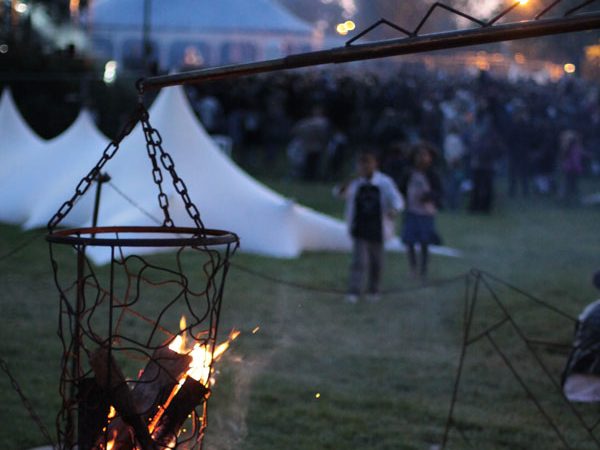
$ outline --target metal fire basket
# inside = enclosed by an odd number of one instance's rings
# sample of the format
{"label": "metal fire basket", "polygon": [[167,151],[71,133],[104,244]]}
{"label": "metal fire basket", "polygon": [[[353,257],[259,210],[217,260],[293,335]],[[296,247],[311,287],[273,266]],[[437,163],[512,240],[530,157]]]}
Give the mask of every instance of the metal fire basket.
{"label": "metal fire basket", "polygon": [[[137,110],[118,138],[107,146],[99,162],[79,183],[72,198],[65,202],[48,224],[50,256],[60,300],[59,333],[63,346],[60,383],[62,406],[57,418],[59,449],[97,450],[152,449],[200,449],[206,425],[206,400],[209,396],[213,352],[215,348],[223,293],[230,258],[238,247],[238,237],[232,232],[205,228],[196,207],[189,197],[185,184],[177,175],[173,161],[164,150],[159,132],[150,126],[147,112],[141,101]],[[165,218],[161,226],[124,226],[57,229],[72,207],[97,179],[103,167],[115,154],[122,139],[130,133],[139,121],[143,127],[148,155],[152,163],[152,175],[159,191],[158,201]],[[167,197],[163,189],[163,172],[169,173],[194,227],[176,227],[170,215]],[[94,265],[91,256],[103,251],[108,264]],[[154,254],[159,249],[171,251]]]}

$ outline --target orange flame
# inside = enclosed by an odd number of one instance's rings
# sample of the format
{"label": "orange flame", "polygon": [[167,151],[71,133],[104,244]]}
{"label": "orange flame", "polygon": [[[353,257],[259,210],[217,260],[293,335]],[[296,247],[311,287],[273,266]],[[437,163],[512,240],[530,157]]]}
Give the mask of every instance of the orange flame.
{"label": "orange flame", "polygon": [[[152,434],[160,418],[187,378],[188,377],[192,378],[208,387],[209,384],[214,384],[214,379],[210,377],[211,365],[212,361],[218,361],[233,341],[240,335],[240,331],[233,329],[226,341],[216,346],[212,351],[209,345],[196,343],[191,350],[186,345],[185,333],[178,334],[169,345],[169,349],[180,354],[187,354],[193,358],[188,370],[173,389],[169,397],[163,405],[159,406],[159,410],[150,422],[148,428]],[[183,331],[187,327],[185,318],[183,315],[180,321],[180,330]]]}
{"label": "orange flame", "polygon": [[111,439],[107,442],[106,450],[113,450],[114,446],[115,446],[117,434],[116,430],[113,430]]}

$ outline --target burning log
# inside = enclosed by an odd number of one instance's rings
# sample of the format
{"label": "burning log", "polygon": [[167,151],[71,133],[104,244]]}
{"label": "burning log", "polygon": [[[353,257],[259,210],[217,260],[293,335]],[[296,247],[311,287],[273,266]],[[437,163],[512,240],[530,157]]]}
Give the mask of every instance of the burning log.
{"label": "burning log", "polygon": [[165,347],[156,350],[149,361],[140,378],[136,383],[132,393],[138,411],[147,419],[153,417],[160,406],[165,404],[174,389],[189,368],[192,358],[188,355],[178,353],[170,349]]}
{"label": "burning log", "polygon": [[[190,356],[178,353],[168,348],[160,348],[155,351],[130,394],[125,407],[126,411],[130,409],[130,405],[134,404],[133,409],[146,430],[144,434],[148,433],[146,424],[168,400],[175,387],[184,376],[192,360]],[[121,450],[134,450],[137,433],[127,416],[115,418],[108,427],[108,435],[114,439],[113,448]],[[106,355],[91,365],[107,364]],[[97,448],[101,448],[105,439],[97,443]],[[122,414],[120,407],[115,405],[116,410]],[[102,372],[101,368],[94,368],[95,372]],[[103,421],[106,423],[106,414]]]}
{"label": "burning log", "polygon": [[187,417],[191,414],[195,407],[203,403],[209,396],[210,390],[200,382],[188,376],[185,381],[160,418],[156,426],[152,435],[157,444],[162,447],[172,448],[176,442],[179,431],[182,427]]}
{"label": "burning log", "polygon": [[[167,347],[156,349],[137,381],[133,382],[134,386],[131,390],[115,361],[107,348],[100,348],[90,356],[90,362],[98,385],[105,393],[119,415],[108,422],[104,416],[104,428],[99,432],[94,434],[95,450],[152,450],[170,448],[177,444],[177,436],[189,415],[208,398],[210,391],[208,387],[212,361],[218,360],[230,343],[240,333],[234,331],[226,342],[213,349],[209,344],[196,342],[190,350],[185,344],[185,334],[178,335]],[[185,322],[180,328],[185,329]]]}
{"label": "burning log", "polygon": [[[157,448],[151,438],[147,427],[142,417],[138,412],[132,394],[122,373],[116,362],[107,348],[101,347],[90,355],[90,364],[94,373],[98,385],[104,389],[108,394],[109,400],[124,421],[132,428],[136,438],[144,450],[153,450]],[[122,447],[126,448],[124,444]]]}

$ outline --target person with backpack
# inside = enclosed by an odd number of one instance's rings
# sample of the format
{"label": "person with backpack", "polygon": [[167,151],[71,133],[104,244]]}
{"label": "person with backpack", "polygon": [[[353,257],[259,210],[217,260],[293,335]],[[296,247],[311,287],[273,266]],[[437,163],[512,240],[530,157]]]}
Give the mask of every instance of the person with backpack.
{"label": "person with backpack", "polygon": [[367,151],[360,154],[358,161],[358,177],[342,187],[334,188],[334,193],[346,200],[346,219],[353,242],[353,248],[346,299],[347,303],[357,303],[366,281],[366,300],[370,302],[378,301],[380,297],[380,284],[384,255],[384,241],[394,236],[395,220],[398,214],[404,207],[404,201],[393,180],[378,170],[378,162],[375,153],[371,151]]}

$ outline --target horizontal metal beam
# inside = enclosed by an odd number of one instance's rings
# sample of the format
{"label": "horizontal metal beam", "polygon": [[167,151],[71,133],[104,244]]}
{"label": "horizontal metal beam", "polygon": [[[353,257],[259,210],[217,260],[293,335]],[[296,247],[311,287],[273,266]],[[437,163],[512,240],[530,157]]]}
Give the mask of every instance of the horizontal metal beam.
{"label": "horizontal metal beam", "polygon": [[535,20],[430,34],[419,36],[373,42],[287,56],[282,58],[258,62],[202,69],[167,75],[151,77],[140,80],[139,85],[143,90],[148,90],[177,85],[191,84],[214,80],[252,75],[262,73],[335,63],[341,63],[440,50],[550,35],[596,29],[600,29],[600,11],[568,17]]}

